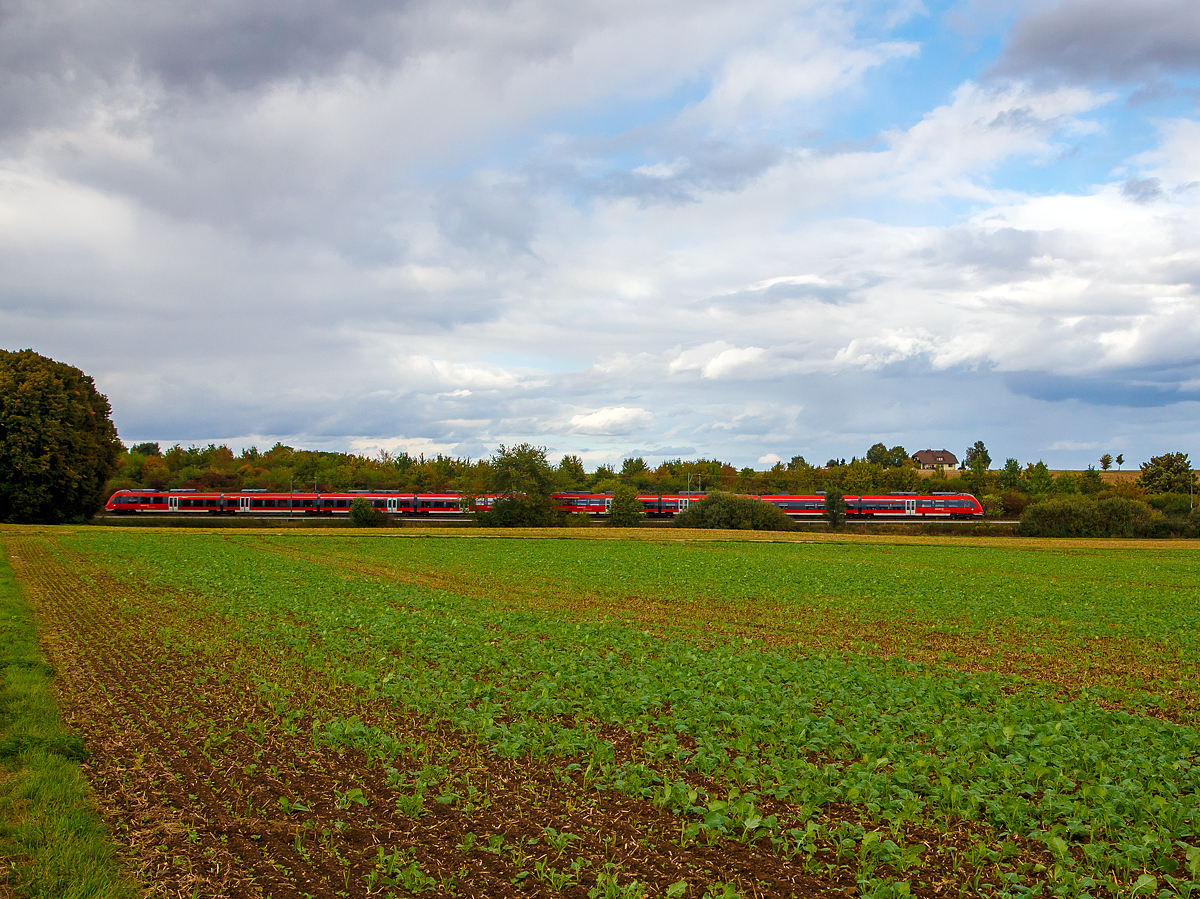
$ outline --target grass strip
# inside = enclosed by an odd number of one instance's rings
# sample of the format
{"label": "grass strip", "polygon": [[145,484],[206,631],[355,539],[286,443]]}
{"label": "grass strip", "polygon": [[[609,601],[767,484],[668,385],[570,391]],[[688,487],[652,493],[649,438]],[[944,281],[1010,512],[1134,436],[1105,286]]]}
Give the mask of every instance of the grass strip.
{"label": "grass strip", "polygon": [[86,752],[82,741],[64,728],[51,687],[55,674],[40,650],[32,614],[0,542],[0,853],[4,879],[17,896],[37,899],[132,899],[141,893],[121,871],[119,861],[89,795],[89,789],[79,764]]}

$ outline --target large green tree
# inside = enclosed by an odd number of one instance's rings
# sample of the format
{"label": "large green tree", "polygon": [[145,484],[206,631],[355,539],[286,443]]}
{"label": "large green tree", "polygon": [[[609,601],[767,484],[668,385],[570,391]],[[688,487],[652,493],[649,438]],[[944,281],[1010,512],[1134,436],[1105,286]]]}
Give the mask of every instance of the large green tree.
{"label": "large green tree", "polygon": [[1177,452],[1153,457],[1147,462],[1142,464],[1137,484],[1151,494],[1174,493],[1187,493],[1195,486],[1195,478],[1187,453]]}
{"label": "large green tree", "polygon": [[0,521],[50,523],[88,519],[103,506],[105,481],[113,474],[123,450],[110,416],[111,410],[107,398],[96,390],[93,379],[74,367],[51,359],[30,350],[0,351]]}
{"label": "large green tree", "polygon": [[560,523],[561,515],[551,496],[557,489],[555,470],[546,459],[546,448],[525,443],[510,447],[501,445],[490,461],[492,488],[502,495],[489,510],[477,513],[476,518],[480,525],[487,527],[538,527],[555,526]]}

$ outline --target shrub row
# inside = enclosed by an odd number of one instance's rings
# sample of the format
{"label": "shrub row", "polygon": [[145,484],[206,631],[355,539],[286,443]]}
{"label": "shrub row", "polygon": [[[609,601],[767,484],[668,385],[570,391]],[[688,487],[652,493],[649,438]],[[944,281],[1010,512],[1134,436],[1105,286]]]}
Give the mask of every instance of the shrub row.
{"label": "shrub row", "polygon": [[1192,537],[1200,534],[1200,508],[1188,510],[1187,506],[1172,505],[1171,512],[1166,514],[1142,502],[1122,497],[1111,497],[1097,501],[1080,496],[1049,500],[1028,506],[1021,515],[1019,534],[1029,537],[1164,537],[1179,536]]}

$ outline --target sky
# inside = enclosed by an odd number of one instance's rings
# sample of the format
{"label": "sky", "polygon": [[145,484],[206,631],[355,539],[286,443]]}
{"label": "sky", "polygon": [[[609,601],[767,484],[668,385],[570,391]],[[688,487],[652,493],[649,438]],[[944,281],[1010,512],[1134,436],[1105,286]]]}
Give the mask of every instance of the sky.
{"label": "sky", "polygon": [[177,443],[486,456],[500,444],[531,443],[596,464],[706,457],[764,469],[779,460],[861,456],[874,443],[957,452],[982,439],[993,457],[1074,469],[1123,452],[1128,466],[1164,452],[1200,452],[1200,5],[1191,0],[738,0],[571,0],[256,0],[9,0],[0,11],[0,349],[29,348],[84,369],[108,397],[123,441]]}

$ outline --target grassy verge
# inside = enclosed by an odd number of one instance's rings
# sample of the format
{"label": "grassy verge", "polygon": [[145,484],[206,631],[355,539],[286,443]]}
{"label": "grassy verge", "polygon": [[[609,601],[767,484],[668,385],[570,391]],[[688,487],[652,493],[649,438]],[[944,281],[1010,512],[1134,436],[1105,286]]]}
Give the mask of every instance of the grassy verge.
{"label": "grassy verge", "polygon": [[121,872],[118,860],[88,794],[88,786],[78,765],[85,752],[82,740],[65,730],[50,687],[55,673],[41,654],[32,617],[0,542],[0,857],[4,879],[17,896],[39,899],[123,899],[140,893]]}

